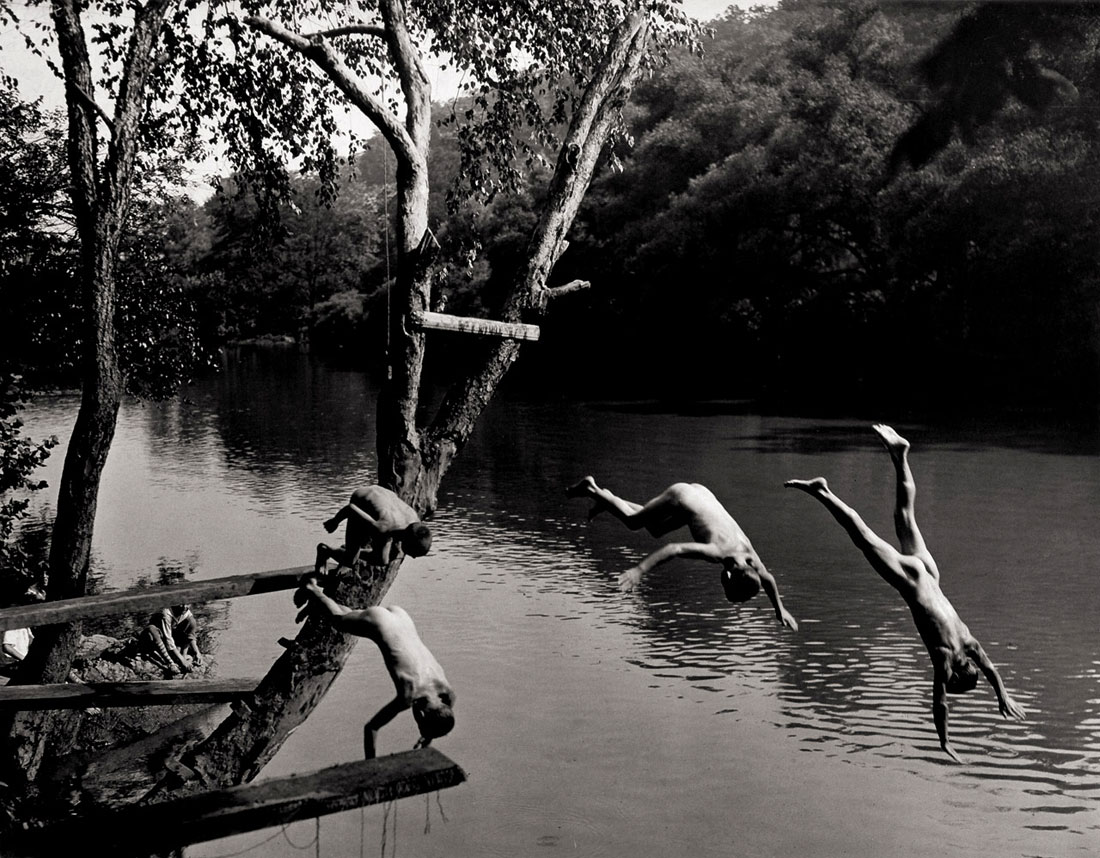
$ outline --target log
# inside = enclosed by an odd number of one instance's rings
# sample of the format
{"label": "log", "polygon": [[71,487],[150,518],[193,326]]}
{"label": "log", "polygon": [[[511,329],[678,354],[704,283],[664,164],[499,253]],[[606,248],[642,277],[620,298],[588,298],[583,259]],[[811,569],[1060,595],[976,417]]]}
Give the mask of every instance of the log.
{"label": "log", "polygon": [[418,329],[430,329],[502,337],[508,339],[535,341],[539,339],[540,331],[539,326],[521,323],[515,323],[471,317],[465,317],[427,311],[414,311],[411,316],[413,326]]}
{"label": "log", "polygon": [[308,773],[275,778],[253,784],[206,792],[160,803],[100,811],[81,817],[71,817],[36,831],[16,832],[5,841],[5,854],[40,855],[69,854],[77,843],[82,854],[119,855],[140,850],[142,854],[160,853],[196,843],[421,794],[455,786],[467,780],[464,770],[443,754],[431,747],[368,760],[345,763]]}
{"label": "log", "polygon": [[301,576],[314,570],[309,566],[152,587],[147,587],[8,608],[0,610],[0,630],[39,626],[127,613],[152,612],[164,607],[183,603],[192,604],[221,599],[295,589]]}
{"label": "log", "polygon": [[235,700],[255,690],[260,679],[177,680],[73,683],[37,685],[9,685],[0,687],[0,710],[82,709],[94,706],[104,708],[183,704],[211,704]]}

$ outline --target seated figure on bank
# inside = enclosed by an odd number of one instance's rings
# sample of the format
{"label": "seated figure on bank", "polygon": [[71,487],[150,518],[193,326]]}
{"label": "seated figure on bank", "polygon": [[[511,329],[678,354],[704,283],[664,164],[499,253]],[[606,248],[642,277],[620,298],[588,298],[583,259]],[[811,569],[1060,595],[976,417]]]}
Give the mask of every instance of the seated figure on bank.
{"label": "seated figure on bank", "polygon": [[164,608],[152,616],[148,624],[138,632],[136,643],[136,653],[171,673],[178,668],[183,674],[203,665],[203,657],[197,642],[198,624],[188,605],[182,604]]}

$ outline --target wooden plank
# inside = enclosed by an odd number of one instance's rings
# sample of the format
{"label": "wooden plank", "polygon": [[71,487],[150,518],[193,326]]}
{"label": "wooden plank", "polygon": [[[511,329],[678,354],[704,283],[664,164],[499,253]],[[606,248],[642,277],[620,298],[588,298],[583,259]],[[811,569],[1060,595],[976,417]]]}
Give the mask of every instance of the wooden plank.
{"label": "wooden plank", "polygon": [[7,685],[0,688],[0,710],[80,709],[94,706],[103,708],[160,705],[229,702],[250,693],[258,686],[260,679],[232,679],[226,679],[71,683],[36,685]]}
{"label": "wooden plank", "polygon": [[492,336],[531,341],[538,340],[540,333],[539,326],[521,323],[512,323],[472,317],[464,317],[426,311],[414,311],[411,315],[413,326],[419,329],[430,329]]}
{"label": "wooden plank", "polygon": [[67,855],[78,842],[80,852],[116,856],[121,852],[140,849],[142,854],[158,853],[196,843],[434,791],[458,785],[467,779],[463,769],[432,747],[363,761],[349,762],[313,772],[265,780],[258,783],[198,794],[157,804],[134,806],[64,820],[37,831],[20,833],[4,846],[23,855]]}
{"label": "wooden plank", "polygon": [[38,626],[127,613],[152,612],[164,607],[177,604],[194,604],[220,599],[266,593],[296,588],[301,575],[314,569],[309,566],[152,587],[138,588],[77,598],[43,602],[30,605],[13,607],[0,610],[0,630]]}

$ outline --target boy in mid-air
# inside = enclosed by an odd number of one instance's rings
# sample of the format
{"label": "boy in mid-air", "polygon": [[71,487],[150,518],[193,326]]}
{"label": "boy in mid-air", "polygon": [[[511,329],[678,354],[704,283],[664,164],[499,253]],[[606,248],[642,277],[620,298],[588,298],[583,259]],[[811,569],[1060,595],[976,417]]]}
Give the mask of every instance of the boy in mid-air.
{"label": "boy in mid-air", "polygon": [[377,644],[396,690],[396,697],[380,709],[364,726],[364,752],[367,759],[375,758],[378,731],[401,712],[411,708],[421,735],[418,747],[427,746],[432,740],[448,734],[454,726],[453,706],[456,697],[439,664],[421,640],[409,614],[400,607],[372,607],[362,610],[354,610],[338,603],[325,594],[315,577],[309,577],[295,595],[294,602],[300,607],[310,600],[310,607],[320,611],[334,628],[345,633],[366,638]]}
{"label": "boy in mid-air", "polygon": [[909,607],[920,635],[929,653],[934,671],[933,716],[942,749],[957,762],[963,762],[949,742],[947,694],[961,694],[976,687],[979,667],[995,690],[1002,716],[1023,719],[1026,713],[1008,694],[996,669],[978,641],[970,632],[940,589],[938,568],[927,548],[915,520],[915,484],[907,459],[910,444],[889,426],[878,424],[873,427],[893,460],[896,476],[895,528],[902,548],[900,552],[873,532],[857,513],[831,492],[824,478],[787,481],[785,485],[805,492],[820,501],[846,531],[877,572],[899,592]]}
{"label": "boy in mid-air", "polygon": [[314,571],[321,575],[329,558],[335,559],[338,564],[353,569],[365,548],[367,563],[382,565],[394,560],[399,550],[411,557],[421,557],[428,553],[432,539],[428,527],[421,523],[418,514],[393,492],[378,485],[372,485],[355,491],[346,505],[323,525],[329,533],[334,532],[342,521],[347,520],[344,545],[337,549],[322,543],[318,544]]}
{"label": "boy in mid-air", "polygon": [[594,502],[589,519],[607,510],[632,530],[645,529],[654,537],[661,537],[686,525],[695,541],[666,544],[620,576],[619,583],[622,591],[633,589],[644,574],[656,566],[678,556],[705,560],[722,566],[721,581],[727,599],[732,602],[745,602],[763,588],[772,603],[778,620],[786,627],[797,631],[797,622],[783,606],[774,577],[768,572],[743,531],[710,490],[700,484],[676,483],[644,505],[623,500],[606,489],[599,487],[590,475],[566,490],[567,497],[590,497]]}

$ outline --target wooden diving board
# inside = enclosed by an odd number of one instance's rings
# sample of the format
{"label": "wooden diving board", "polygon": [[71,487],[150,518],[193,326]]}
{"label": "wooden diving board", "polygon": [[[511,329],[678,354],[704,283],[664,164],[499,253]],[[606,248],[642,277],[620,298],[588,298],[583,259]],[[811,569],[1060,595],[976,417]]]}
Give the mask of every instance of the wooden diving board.
{"label": "wooden diving board", "polygon": [[37,831],[17,832],[5,846],[5,855],[15,854],[53,855],[70,854],[77,846],[81,855],[158,854],[183,846],[416,795],[456,786],[467,779],[463,769],[432,747],[363,761],[346,763],[308,773],[281,777],[147,805],[130,805],[119,809],[66,819]]}
{"label": "wooden diving board", "polygon": [[146,587],[0,609],[0,630],[39,626],[121,614],[143,612],[151,613],[164,607],[184,603],[193,604],[228,598],[295,589],[301,576],[314,568],[308,566],[152,587]]}
{"label": "wooden diving board", "polygon": [[0,688],[0,711],[60,709],[81,709],[94,706],[103,708],[183,704],[200,704],[230,702],[252,692],[259,685],[260,679],[198,679],[188,680],[69,683],[38,685],[7,685]]}
{"label": "wooden diving board", "polygon": [[410,314],[413,327],[421,330],[428,329],[467,333],[531,341],[538,340],[540,333],[539,326],[530,324],[506,322],[472,317],[457,316],[427,311],[415,311]]}

